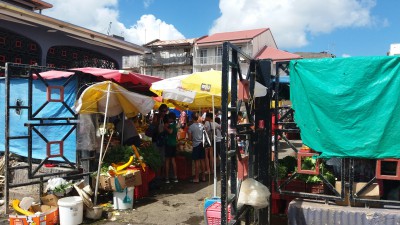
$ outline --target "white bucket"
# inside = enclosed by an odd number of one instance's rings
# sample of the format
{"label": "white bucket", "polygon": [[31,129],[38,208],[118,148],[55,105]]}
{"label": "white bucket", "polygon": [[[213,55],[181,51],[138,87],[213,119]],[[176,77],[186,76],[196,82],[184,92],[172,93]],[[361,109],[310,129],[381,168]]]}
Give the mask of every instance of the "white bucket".
{"label": "white bucket", "polygon": [[[113,203],[114,209],[132,209],[133,207],[133,203],[134,199],[133,197],[134,191],[134,187],[128,187],[123,190],[123,192],[118,192],[114,191],[113,194]],[[130,202],[124,202],[124,199],[130,199]]]}
{"label": "white bucket", "polygon": [[72,196],[72,197],[68,197],[62,198],[58,200],[59,211],[60,225],[74,225],[81,224],[83,221],[83,202],[80,196]]}

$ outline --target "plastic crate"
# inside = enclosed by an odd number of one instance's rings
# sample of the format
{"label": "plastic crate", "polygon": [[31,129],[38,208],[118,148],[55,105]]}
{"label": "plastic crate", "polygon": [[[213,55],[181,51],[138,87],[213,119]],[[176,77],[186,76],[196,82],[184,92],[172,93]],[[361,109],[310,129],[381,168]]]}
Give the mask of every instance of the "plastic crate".
{"label": "plastic crate", "polygon": [[182,156],[178,156],[174,159],[176,159],[177,175],[177,178],[180,180],[187,180],[191,178],[192,176],[192,164],[190,159],[189,161],[186,157]]}
{"label": "plastic crate", "polygon": [[155,176],[155,172],[148,167],[147,166],[145,171],[143,171],[141,167],[140,169],[141,171],[142,185],[136,186],[135,185],[134,194],[134,199],[140,199],[148,196],[149,194],[149,183],[153,180]]}
{"label": "plastic crate", "polygon": [[[219,202],[217,201],[208,207],[206,210],[207,224],[210,225],[220,225],[221,223],[221,202]],[[231,219],[231,210],[229,205],[228,208],[228,223]]]}
{"label": "plastic crate", "polygon": [[241,159],[243,160],[238,160],[237,163],[237,172],[238,170],[237,178],[240,180],[244,180],[248,175],[248,164],[249,160],[248,156],[246,156]]}

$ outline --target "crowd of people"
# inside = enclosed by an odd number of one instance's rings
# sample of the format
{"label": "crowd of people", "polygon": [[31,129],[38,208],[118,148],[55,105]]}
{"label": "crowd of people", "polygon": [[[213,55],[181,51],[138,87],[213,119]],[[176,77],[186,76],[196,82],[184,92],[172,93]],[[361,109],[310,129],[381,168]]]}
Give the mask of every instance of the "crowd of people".
{"label": "crowd of people", "polygon": [[[187,138],[192,144],[192,151],[191,156],[194,164],[195,172],[191,182],[196,183],[203,181],[206,181],[206,176],[213,173],[214,167],[213,141],[211,141],[211,146],[207,147],[204,146],[203,130],[207,133],[208,137],[213,140],[215,131],[215,139],[217,143],[222,139],[221,135],[220,118],[216,117],[213,123],[214,118],[213,114],[208,112],[203,115],[197,112],[191,113],[191,118],[189,118],[185,111],[181,112],[179,119],[176,117],[175,113],[170,113],[167,105],[163,104],[159,107],[158,112],[154,113],[150,119],[149,133],[145,135],[151,135],[153,147],[158,150],[165,164],[161,171],[159,171],[158,175],[160,179],[164,179],[166,183],[175,182],[179,182],[177,178],[177,168],[175,159],[177,152],[177,147],[178,139]],[[219,144],[216,145],[217,156],[219,156]]]}
{"label": "crowd of people", "polygon": [[[177,119],[176,113],[170,112],[167,105],[163,104],[148,117],[149,121],[149,125],[144,135],[151,137],[153,148],[158,151],[164,164],[160,171],[156,171],[158,180],[162,180],[166,183],[175,182],[179,182],[177,175],[177,169],[176,160],[178,145],[178,140],[185,139],[192,143],[192,148],[191,157],[194,164],[194,175],[190,182],[197,183],[206,181],[207,177],[214,173],[214,160],[219,164],[220,148],[220,143],[222,139],[221,132],[221,111],[219,111],[215,117],[212,112],[195,112],[188,114],[183,110]],[[115,121],[117,130],[123,135],[122,145],[140,145],[140,138],[132,120],[125,118]],[[238,115],[238,123],[245,123],[245,117],[240,112]],[[208,136],[210,145],[206,145],[204,136]],[[216,158],[214,159],[214,147],[216,152]]]}

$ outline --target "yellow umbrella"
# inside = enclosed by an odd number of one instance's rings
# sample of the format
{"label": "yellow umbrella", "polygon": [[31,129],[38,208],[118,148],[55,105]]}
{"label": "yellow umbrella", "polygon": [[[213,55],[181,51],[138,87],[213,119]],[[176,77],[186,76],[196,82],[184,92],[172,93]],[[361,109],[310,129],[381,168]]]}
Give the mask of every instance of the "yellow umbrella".
{"label": "yellow umbrella", "polygon": [[[204,96],[212,96],[212,95],[220,97],[221,96],[222,80],[222,71],[211,70],[210,71],[193,73],[181,80],[182,88],[196,92],[199,96],[199,97]],[[197,99],[197,94],[196,97]]]}
{"label": "yellow umbrella", "polygon": [[[183,75],[165,79],[160,81],[154,82],[151,87],[150,90],[159,96],[163,97],[163,102],[170,103],[180,108],[196,110],[200,108],[212,108],[212,96],[208,91],[203,92],[195,91],[189,88],[184,87],[181,81],[195,74],[190,74],[188,75]],[[221,104],[220,97],[215,99],[215,104],[219,105]],[[221,81],[220,77],[219,79],[220,83]],[[202,77],[205,78],[206,76]],[[221,84],[218,85],[221,86]],[[217,95],[220,96],[220,94]]]}

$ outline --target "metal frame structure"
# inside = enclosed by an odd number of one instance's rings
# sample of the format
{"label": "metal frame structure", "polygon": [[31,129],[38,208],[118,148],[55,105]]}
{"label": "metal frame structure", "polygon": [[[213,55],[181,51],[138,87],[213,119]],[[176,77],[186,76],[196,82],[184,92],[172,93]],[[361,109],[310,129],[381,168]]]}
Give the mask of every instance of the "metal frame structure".
{"label": "metal frame structure", "polygon": [[[272,61],[268,60],[255,60],[243,52],[237,47],[227,42],[223,43],[222,68],[222,108],[221,133],[223,138],[221,142],[221,224],[241,224],[241,218],[245,220],[246,224],[250,224],[250,218],[253,216],[259,224],[269,224],[270,216],[268,208],[258,210],[246,205],[240,208],[236,207],[239,193],[238,189],[237,176],[238,161],[242,158],[238,148],[237,138],[244,138],[248,141],[249,169],[249,176],[260,182],[270,188],[271,184],[269,165],[271,160],[270,121],[270,107],[271,91],[270,86]],[[248,101],[244,101],[238,100],[238,83],[246,80],[249,84],[249,97]],[[254,98],[254,89],[256,81],[268,88],[267,95],[263,97]],[[237,116],[243,103],[247,111],[248,124],[237,124]],[[249,67],[246,77],[242,74],[241,65],[244,61],[248,62]],[[230,214],[234,217],[228,222],[228,206],[230,206]]]}
{"label": "metal frame structure", "polygon": [[[239,224],[242,219],[249,225],[252,216],[257,224],[270,224],[270,213],[268,209],[255,210],[245,204],[242,208],[237,207],[240,183],[237,183],[238,160],[241,160],[241,155],[238,150],[237,138],[245,136],[248,141],[249,169],[249,177],[256,179],[270,189],[274,181],[275,191],[280,194],[309,199],[322,199],[327,203],[331,201],[344,201],[346,197],[345,190],[349,190],[349,201],[356,203],[364,203],[367,208],[372,204],[378,204],[387,207],[400,205],[400,201],[367,199],[360,196],[379,179],[400,180],[400,159],[393,159],[377,160],[375,176],[360,190],[354,193],[352,188],[355,184],[355,167],[357,167],[357,159],[344,158],[339,160],[340,168],[338,179],[343,182],[340,190],[336,190],[334,186],[321,174],[317,165],[315,170],[303,170],[301,167],[282,183],[279,183],[276,174],[272,179],[270,175],[272,170],[276,171],[279,166],[279,140],[273,144],[276,150],[272,153],[271,132],[271,101],[274,100],[273,114],[275,121],[275,140],[280,136],[297,155],[297,163],[301,165],[302,157],[309,157],[318,156],[318,153],[303,153],[283,133],[301,133],[294,121],[287,121],[288,116],[293,118],[294,110],[290,107],[279,107],[280,78],[281,74],[289,75],[289,62],[276,62],[274,74],[271,73],[272,62],[267,60],[255,60],[248,56],[235,46],[227,42],[223,45],[222,90],[222,121],[221,131],[223,139],[221,145],[221,224]],[[318,194],[287,190],[287,186],[300,175],[316,175],[321,179],[326,190],[323,194]],[[249,82],[250,99],[245,104],[249,122],[245,124],[237,124],[237,115],[243,102],[238,99],[238,83],[244,80]],[[381,171],[381,164],[387,162],[397,163],[396,175],[383,175]],[[255,81],[259,82],[267,87],[267,96],[253,99]],[[245,78],[240,67],[245,60],[249,66],[248,72]],[[229,222],[228,217],[229,209],[229,205],[232,218]],[[273,163],[270,163],[272,154],[274,155]],[[281,114],[282,109],[287,112]]]}
{"label": "metal frame structure", "polygon": [[[40,76],[39,72],[46,71],[53,68],[25,65],[20,64],[6,63],[5,70],[5,96],[6,100],[5,105],[5,172],[5,204],[8,205],[10,196],[9,189],[12,188],[26,186],[36,184],[40,184],[39,192],[43,193],[43,185],[49,178],[60,176],[67,178],[88,176],[91,172],[83,173],[80,170],[80,162],[93,159],[94,158],[82,158],[77,154],[76,163],[71,162],[65,157],[63,152],[62,143],[71,133],[76,131],[78,115],[63,101],[63,88],[71,82],[73,75],[61,86],[52,86]],[[27,165],[19,166],[10,166],[10,141],[16,139],[26,139],[28,144],[27,148],[28,150]],[[10,83],[13,78],[26,79],[28,84],[28,90],[26,94],[28,95],[28,102],[26,105],[18,104],[12,104],[10,99],[12,90]],[[10,116],[11,110],[22,110],[24,109],[28,111],[27,119],[29,122],[24,124],[28,131],[26,136],[11,136],[11,130],[15,127],[10,124]],[[33,101],[33,81],[35,75],[47,88],[47,101],[34,112],[32,109]],[[58,102],[71,113],[71,117],[54,117],[50,118],[38,116],[43,108],[50,102]],[[43,126],[71,126],[71,129],[58,141],[47,140],[45,136],[36,128]],[[45,149],[48,156],[40,162],[35,168],[33,162],[32,153],[33,133],[36,133],[46,144]],[[44,164],[56,156],[65,160],[65,165],[70,169],[61,172],[53,173],[46,173],[38,175],[37,173]],[[27,182],[19,183],[12,183],[10,175],[12,171],[23,169],[28,170]],[[51,92],[54,88],[60,90],[60,99],[52,99]],[[53,144],[59,145],[59,151],[56,155],[52,153],[51,148]],[[8,207],[6,207],[6,213],[8,213]],[[78,80],[78,87],[80,82]]]}
{"label": "metal frame structure", "polygon": [[[342,185],[341,193],[337,192],[334,186],[320,174],[317,167],[317,171],[302,171],[300,167],[297,172],[293,173],[286,181],[281,184],[278,184],[278,179],[279,178],[275,177],[274,182],[277,192],[288,195],[305,198],[321,199],[330,200],[343,200],[345,196],[344,195],[344,191],[345,185]],[[275,92],[273,97],[275,106],[274,108],[275,126],[276,127],[282,126],[282,129],[275,129],[275,140],[274,147],[277,151],[274,151],[274,165],[276,172],[279,165],[279,144],[278,137],[281,137],[299,157],[311,157],[315,154],[314,153],[304,154],[303,152],[303,156],[299,155],[300,150],[283,134],[285,133],[300,133],[300,131],[297,127],[288,129],[286,129],[286,126],[295,126],[295,122],[291,121],[285,121],[290,116],[293,118],[294,109],[290,108],[282,115],[280,115],[280,109],[283,109],[279,105],[280,75],[282,72],[289,75],[289,69],[288,71],[289,62],[285,61],[286,62],[277,62],[274,77],[275,75],[275,80],[274,84]],[[313,175],[317,175],[323,182],[332,193],[334,193],[333,195],[317,194],[302,192],[291,191],[285,190],[285,187],[300,174]],[[341,179],[343,182],[345,175],[345,167],[343,166],[341,169]],[[342,158],[342,165],[345,165],[345,164]]]}

